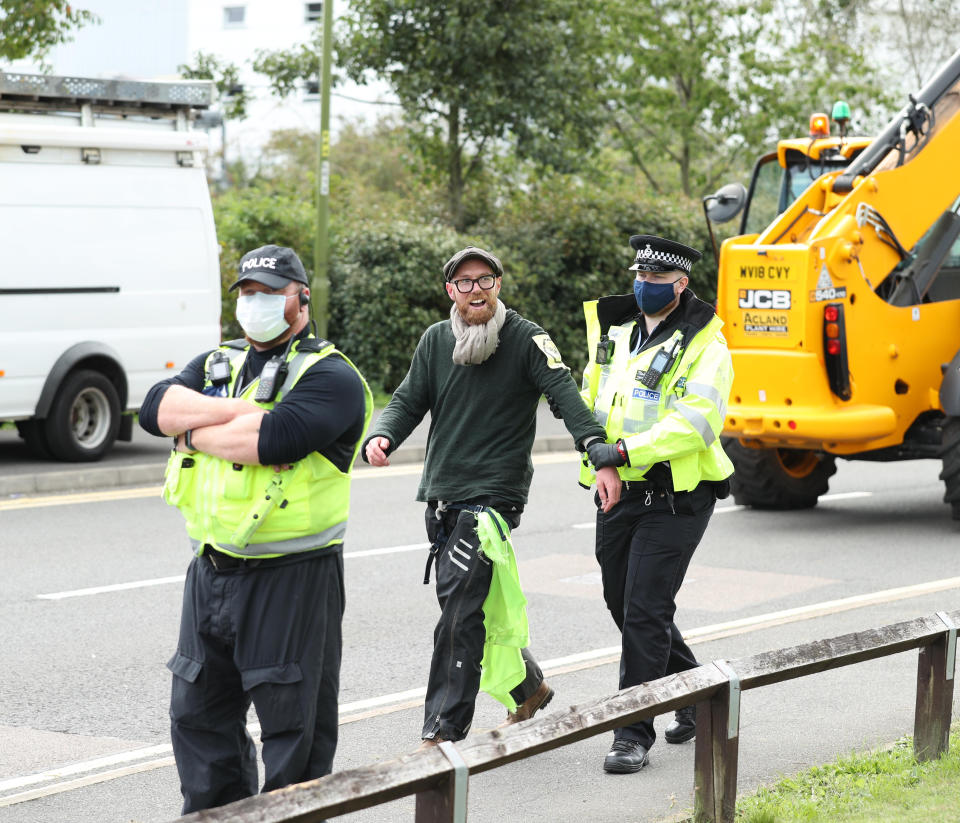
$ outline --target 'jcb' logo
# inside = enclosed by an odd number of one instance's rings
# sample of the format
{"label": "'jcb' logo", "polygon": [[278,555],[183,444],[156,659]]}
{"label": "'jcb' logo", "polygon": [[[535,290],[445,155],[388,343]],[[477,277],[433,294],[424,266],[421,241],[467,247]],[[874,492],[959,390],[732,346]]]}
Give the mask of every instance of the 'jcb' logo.
{"label": "'jcb' logo", "polygon": [[744,309],[784,310],[791,308],[791,292],[787,290],[747,289],[740,289],[738,307]]}

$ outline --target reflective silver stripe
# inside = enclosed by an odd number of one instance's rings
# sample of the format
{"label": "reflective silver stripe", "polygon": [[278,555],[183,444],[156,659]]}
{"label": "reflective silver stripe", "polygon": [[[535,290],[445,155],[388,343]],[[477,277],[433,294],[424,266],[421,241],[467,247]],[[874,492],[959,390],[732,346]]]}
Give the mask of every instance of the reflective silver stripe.
{"label": "reflective silver stripe", "polygon": [[710,384],[696,383],[688,383],[686,387],[689,392],[696,394],[705,398],[712,402],[716,407],[721,419],[726,418],[726,403],[718,389]]}
{"label": "reflective silver stripe", "polygon": [[686,419],[701,436],[706,446],[710,446],[717,437],[714,433],[706,418],[698,411],[685,404],[680,400],[675,405],[676,410]]}
{"label": "reflective silver stripe", "polygon": [[[306,552],[325,547],[336,541],[342,541],[346,531],[346,520],[336,525],[316,534],[293,538],[286,540],[261,543],[252,543],[242,548],[226,543],[217,544],[220,549],[231,554],[246,557],[260,557],[266,555],[282,555]],[[195,552],[200,548],[201,542],[191,538],[191,542]]]}
{"label": "reflective silver stripe", "polygon": [[605,427],[608,417],[608,412],[604,409],[599,409],[595,411],[595,417],[600,424]]}
{"label": "reflective silver stripe", "polygon": [[719,390],[710,384],[691,382],[686,384],[686,391],[704,397],[712,402],[719,409],[724,405],[722,396]]}
{"label": "reflective silver stripe", "polygon": [[642,433],[651,429],[656,421],[647,419],[641,420],[634,418],[625,418],[623,424],[623,433],[629,435]]}

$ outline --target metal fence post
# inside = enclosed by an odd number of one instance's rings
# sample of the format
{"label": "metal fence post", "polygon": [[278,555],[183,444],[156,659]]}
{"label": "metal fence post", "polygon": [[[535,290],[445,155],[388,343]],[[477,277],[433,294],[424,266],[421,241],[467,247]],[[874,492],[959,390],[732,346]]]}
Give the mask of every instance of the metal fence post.
{"label": "metal fence post", "polygon": [[738,755],[740,703],[740,678],[726,661],[718,660],[713,663],[728,679],[728,688],[722,688],[707,701],[701,702],[697,707],[695,756],[694,823],[733,823],[735,813]]}
{"label": "metal fence post", "polygon": [[953,699],[957,628],[944,612],[938,612],[937,616],[947,629],[935,642],[920,649],[918,658],[917,691],[914,736],[914,749],[916,758],[920,761],[934,759],[948,751]]}
{"label": "metal fence post", "polygon": [[444,741],[437,746],[451,764],[449,776],[439,787],[416,793],[415,823],[466,823],[467,813],[468,767],[452,742]]}

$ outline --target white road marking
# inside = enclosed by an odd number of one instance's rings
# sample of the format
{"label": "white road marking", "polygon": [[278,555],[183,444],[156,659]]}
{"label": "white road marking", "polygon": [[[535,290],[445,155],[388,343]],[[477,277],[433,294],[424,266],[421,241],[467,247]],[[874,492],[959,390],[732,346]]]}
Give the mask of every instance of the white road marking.
{"label": "white road marking", "polygon": [[[56,600],[170,584],[181,584],[184,580],[184,575],[152,579],[37,595],[37,599]],[[345,559],[358,558],[423,550],[429,548],[430,543],[418,543],[343,553]],[[870,497],[873,492],[857,491],[825,495],[820,499],[824,501],[852,499]],[[746,506],[726,505],[715,508],[715,515],[745,510]],[[595,528],[595,522],[590,522],[573,524],[571,528],[580,530]],[[138,490],[125,490],[131,492]]]}
{"label": "white road marking", "polygon": [[[93,595],[104,593],[169,584],[179,584],[184,582],[185,575],[175,576],[137,581],[52,593],[36,595],[37,599],[54,600]],[[430,543],[420,543],[343,553],[345,558],[355,558],[423,550],[429,548]]]}
{"label": "white road marking", "polygon": [[[151,498],[161,499],[162,486],[149,486],[63,494],[56,494],[28,497],[15,497],[0,501],[0,511],[15,510],[42,507],[83,504],[132,499]],[[354,480],[363,480],[421,474],[423,470],[422,462],[377,468],[371,467],[356,468],[351,475]],[[579,461],[579,456],[576,451],[568,452],[547,452],[537,453],[532,456],[533,465],[546,465]]]}
{"label": "white road marking", "polygon": [[101,586],[82,589],[37,595],[37,599],[56,600],[126,590],[178,583],[183,583],[185,575],[174,576]]}
{"label": "white road marking", "polygon": [[[0,797],[0,808],[44,796],[65,792],[96,783],[172,764],[170,745],[158,745],[76,763],[60,768],[0,781],[0,792],[24,788],[49,781],[58,781],[49,786]],[[864,607],[960,588],[960,577],[952,577],[823,602],[696,628],[684,632],[684,639],[691,644],[704,643],[718,639]],[[416,707],[422,705],[426,690],[422,687],[339,705],[340,725]],[[620,646],[612,646],[577,653],[540,662],[545,675],[554,676],[617,662],[620,655]],[[248,729],[254,739],[258,739],[260,730],[259,724],[249,724]],[[80,779],[62,779],[98,770],[106,770]],[[121,768],[113,768],[150,757],[155,759]]]}

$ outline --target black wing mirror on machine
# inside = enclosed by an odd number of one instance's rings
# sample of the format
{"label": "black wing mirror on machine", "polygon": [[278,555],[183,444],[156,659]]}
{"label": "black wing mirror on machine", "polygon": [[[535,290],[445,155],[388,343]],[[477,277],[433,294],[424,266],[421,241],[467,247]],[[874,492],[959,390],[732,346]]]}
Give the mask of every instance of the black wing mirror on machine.
{"label": "black wing mirror on machine", "polygon": [[710,236],[715,259],[719,265],[719,255],[712,227],[713,222],[720,224],[730,221],[742,211],[747,199],[747,189],[740,183],[731,183],[724,186],[714,194],[706,196],[702,199],[703,208]]}

